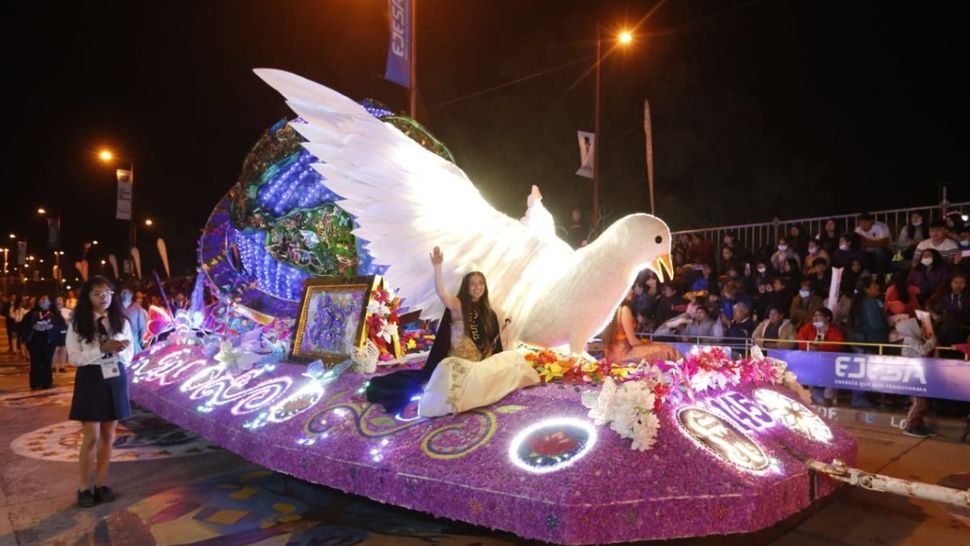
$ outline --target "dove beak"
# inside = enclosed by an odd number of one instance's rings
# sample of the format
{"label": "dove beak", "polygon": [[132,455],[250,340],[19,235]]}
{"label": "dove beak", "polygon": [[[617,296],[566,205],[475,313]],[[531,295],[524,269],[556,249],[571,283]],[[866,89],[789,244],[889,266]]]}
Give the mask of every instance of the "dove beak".
{"label": "dove beak", "polygon": [[[663,282],[673,280],[674,276],[674,270],[671,255],[668,253],[657,257],[657,258],[647,265],[647,268],[654,272],[657,275],[659,282]],[[664,271],[666,271],[666,280],[665,278]]]}

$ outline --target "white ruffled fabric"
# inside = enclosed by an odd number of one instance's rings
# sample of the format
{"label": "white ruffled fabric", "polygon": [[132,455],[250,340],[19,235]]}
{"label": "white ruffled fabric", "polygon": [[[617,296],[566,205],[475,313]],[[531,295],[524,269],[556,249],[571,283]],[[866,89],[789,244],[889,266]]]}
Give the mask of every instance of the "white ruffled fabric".
{"label": "white ruffled fabric", "polygon": [[518,351],[504,351],[481,361],[472,361],[456,357],[447,357],[439,363],[426,386],[418,407],[418,414],[425,417],[434,417],[463,412],[495,403],[513,391],[541,383],[539,375]]}

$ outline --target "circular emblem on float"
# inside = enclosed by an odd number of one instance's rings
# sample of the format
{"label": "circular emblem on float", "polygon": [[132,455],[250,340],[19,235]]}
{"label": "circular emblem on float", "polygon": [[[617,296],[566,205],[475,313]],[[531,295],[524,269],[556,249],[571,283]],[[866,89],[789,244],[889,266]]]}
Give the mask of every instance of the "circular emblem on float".
{"label": "circular emblem on float", "polygon": [[834,439],[831,430],[820,417],[796,400],[770,389],[756,389],[753,394],[757,403],[771,414],[773,418],[787,428],[813,441],[827,443]]}
{"label": "circular emblem on float", "polygon": [[538,422],[520,431],[512,440],[509,450],[509,458],[516,466],[534,473],[547,473],[560,470],[573,464],[585,456],[595,444],[597,438],[595,428],[588,422],[575,418],[556,418]]}
{"label": "circular emblem on float", "polygon": [[688,407],[680,410],[677,414],[679,424],[684,432],[701,447],[718,458],[747,471],[761,471],[769,468],[769,459],[763,450],[749,437],[728,421],[709,411],[698,407]]}

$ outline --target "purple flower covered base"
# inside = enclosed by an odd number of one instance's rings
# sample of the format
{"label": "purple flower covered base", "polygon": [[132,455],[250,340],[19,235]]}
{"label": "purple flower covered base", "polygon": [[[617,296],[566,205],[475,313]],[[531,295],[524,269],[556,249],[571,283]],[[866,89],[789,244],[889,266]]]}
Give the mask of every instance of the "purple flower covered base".
{"label": "purple flower covered base", "polygon": [[791,390],[769,385],[747,385],[719,392],[704,400],[667,401],[659,416],[661,425],[656,445],[648,452],[631,451],[631,442],[606,427],[594,426],[573,387],[541,386],[512,393],[495,405],[444,418],[426,419],[415,415],[415,403],[394,417],[367,403],[359,392],[368,378],[348,372],[338,377],[309,378],[303,365],[283,363],[254,369],[234,376],[196,346],[157,346],[141,354],[132,365],[132,399],[163,417],[267,468],[376,500],[542,540],[564,544],[603,543],[757,531],[801,510],[838,487],[833,481],[811,475],[799,459],[839,460],[855,464],[855,440],[802,405]]}

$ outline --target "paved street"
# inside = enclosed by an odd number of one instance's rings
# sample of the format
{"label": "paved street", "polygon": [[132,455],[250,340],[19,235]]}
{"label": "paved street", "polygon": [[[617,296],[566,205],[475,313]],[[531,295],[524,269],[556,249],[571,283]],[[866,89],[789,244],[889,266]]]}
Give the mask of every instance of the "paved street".
{"label": "paved street", "polygon": [[[148,412],[138,411],[120,432],[110,483],[121,493],[116,502],[84,510],[75,508],[77,425],[66,421],[70,394],[71,374],[57,374],[52,391],[32,393],[27,389],[26,363],[2,352],[0,366],[0,546],[53,544],[140,545],[204,544],[269,545],[524,544],[515,536],[402,510],[270,472],[168,424]],[[848,489],[813,511],[753,536],[724,537],[664,542],[671,545],[771,544],[775,546],[858,545],[970,545],[970,513],[952,513],[937,504]],[[969,487],[970,444],[958,444],[955,439],[919,440],[905,437],[890,428],[846,425],[859,441],[861,468],[937,484],[943,480]]]}

